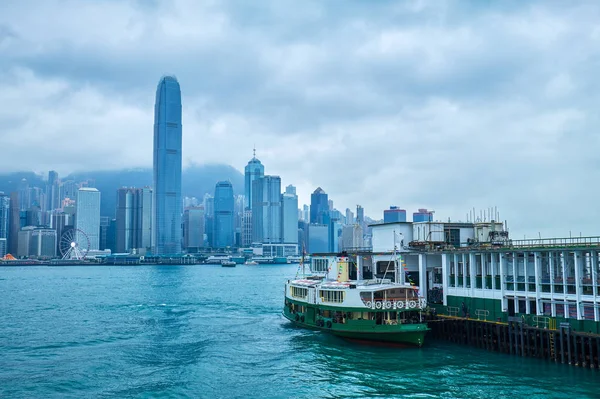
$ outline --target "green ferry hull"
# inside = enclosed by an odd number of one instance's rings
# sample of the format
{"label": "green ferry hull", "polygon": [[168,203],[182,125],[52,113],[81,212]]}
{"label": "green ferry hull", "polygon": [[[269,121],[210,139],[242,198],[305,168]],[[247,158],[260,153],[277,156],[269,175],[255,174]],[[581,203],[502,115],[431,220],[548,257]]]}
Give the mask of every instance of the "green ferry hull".
{"label": "green ferry hull", "polygon": [[322,327],[311,323],[302,322],[294,319],[296,315],[283,311],[284,317],[298,327],[321,331],[343,338],[351,340],[411,346],[420,347],[424,344],[425,336],[429,328],[424,324],[418,324],[398,326],[373,326],[373,325],[349,329],[342,325],[334,323],[329,327],[326,325]]}

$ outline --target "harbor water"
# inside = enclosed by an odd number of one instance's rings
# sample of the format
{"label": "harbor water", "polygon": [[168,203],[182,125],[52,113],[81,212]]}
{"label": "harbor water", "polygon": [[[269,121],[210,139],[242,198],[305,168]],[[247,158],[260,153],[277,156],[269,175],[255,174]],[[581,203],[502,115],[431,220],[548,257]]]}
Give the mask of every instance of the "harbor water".
{"label": "harbor water", "polygon": [[317,332],[294,328],[281,316],[284,281],[296,274],[297,265],[238,266],[234,268],[199,265],[187,266],[0,267],[0,397],[21,398],[44,397],[96,397],[317,398],[551,398],[600,398],[600,371],[585,369],[431,341],[419,350],[358,344]]}

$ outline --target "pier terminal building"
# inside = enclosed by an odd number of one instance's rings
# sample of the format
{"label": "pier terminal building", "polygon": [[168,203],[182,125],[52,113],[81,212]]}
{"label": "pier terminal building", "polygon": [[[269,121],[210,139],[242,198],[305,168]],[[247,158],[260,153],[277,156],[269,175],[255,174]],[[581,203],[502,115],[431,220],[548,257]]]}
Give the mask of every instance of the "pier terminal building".
{"label": "pier terminal building", "polygon": [[[427,297],[429,307],[441,315],[454,316],[480,320],[505,322],[517,318],[534,327],[556,329],[557,325],[570,327],[573,331],[600,334],[600,237],[514,240],[510,239],[503,223],[492,221],[476,223],[410,222],[399,221],[372,225],[372,248],[366,249],[358,248],[348,251],[355,264],[355,273],[361,273],[363,278],[395,278],[394,273],[398,270],[400,280],[418,286],[422,295]],[[312,258],[313,265],[325,259],[315,254]],[[394,257],[400,261],[401,268],[393,268]]]}

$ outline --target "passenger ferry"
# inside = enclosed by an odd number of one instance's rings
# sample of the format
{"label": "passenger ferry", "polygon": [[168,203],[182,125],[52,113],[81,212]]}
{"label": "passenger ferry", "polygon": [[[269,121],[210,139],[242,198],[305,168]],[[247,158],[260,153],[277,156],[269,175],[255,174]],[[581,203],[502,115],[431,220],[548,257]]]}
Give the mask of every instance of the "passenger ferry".
{"label": "passenger ferry", "polygon": [[283,315],[298,326],[330,333],[344,338],[402,344],[420,347],[424,342],[425,333],[429,330],[421,312],[426,308],[426,300],[419,295],[418,287],[400,281],[400,271],[396,254],[392,256],[382,279],[373,275],[372,265],[366,264],[360,254],[350,255],[313,255],[310,264],[310,271],[305,274],[303,263],[299,267],[299,271],[296,279],[287,281],[285,285],[285,302]]}

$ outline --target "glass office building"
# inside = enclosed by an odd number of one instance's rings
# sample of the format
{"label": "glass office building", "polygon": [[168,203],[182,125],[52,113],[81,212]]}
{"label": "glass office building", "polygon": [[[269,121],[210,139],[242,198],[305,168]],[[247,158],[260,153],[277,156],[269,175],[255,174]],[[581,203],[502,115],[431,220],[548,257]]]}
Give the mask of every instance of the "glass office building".
{"label": "glass office building", "polygon": [[157,87],[155,109],[153,168],[153,216],[154,220],[152,245],[155,255],[181,254],[181,228],[182,210],[181,187],[182,165],[182,110],[180,85],[175,77],[167,76],[161,79]]}

